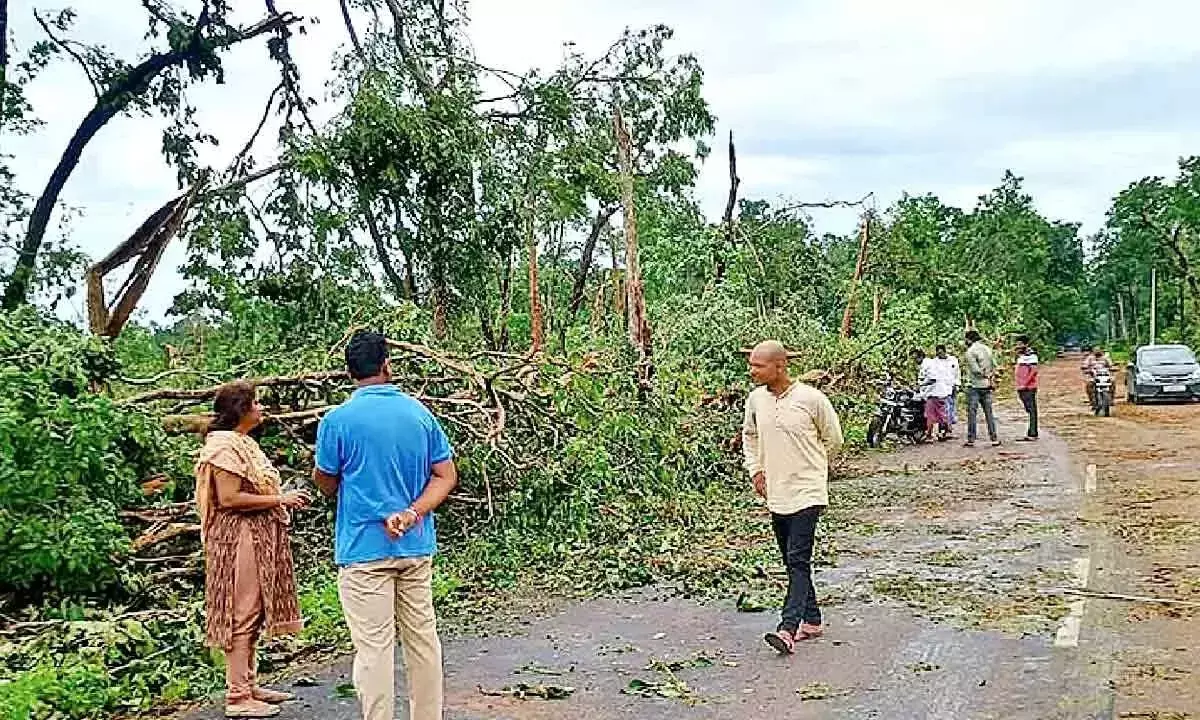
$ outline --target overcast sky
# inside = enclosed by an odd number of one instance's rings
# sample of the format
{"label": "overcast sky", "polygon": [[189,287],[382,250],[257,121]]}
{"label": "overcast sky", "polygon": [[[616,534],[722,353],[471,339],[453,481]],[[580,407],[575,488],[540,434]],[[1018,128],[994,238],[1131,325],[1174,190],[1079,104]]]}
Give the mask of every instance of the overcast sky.
{"label": "overcast sky", "polygon": [[[1200,50],[1193,33],[1200,22],[1200,3],[1170,0],[1040,0],[837,0],[473,0],[471,36],[481,63],[517,70],[556,65],[568,39],[590,54],[600,53],[626,28],[663,22],[677,30],[671,50],[697,54],[706,72],[705,94],[718,118],[718,138],[736,132],[744,196],[813,200],[857,198],[874,191],[882,208],[903,192],[939,194],[946,202],[969,207],[1010,169],[1022,176],[1042,211],[1055,218],[1082,222],[1086,232],[1100,225],[1111,197],[1131,181],[1147,175],[1173,175],[1178,156],[1200,153]],[[114,120],[91,144],[62,198],[83,213],[73,226],[74,241],[95,258],[104,255],[175,192],[175,178],[159,156],[159,121],[124,117]],[[200,121],[224,143],[204,159],[222,168],[251,131],[278,76],[262,43],[246,43],[228,57],[226,85],[199,87],[193,96],[201,109]],[[92,98],[79,69],[61,62],[40,78],[29,94],[47,126],[33,139],[0,138],[0,149],[16,152],[20,184],[37,193]],[[53,9],[72,3],[80,13],[77,38],[101,42],[134,60],[144,31],[144,13],[138,0],[8,0],[17,54],[39,36],[31,8]],[[293,45],[310,95],[324,97],[332,55],[346,38],[335,0],[278,0],[279,6],[320,21]],[[728,184],[721,139],[701,178],[698,196],[710,217],[720,217]],[[151,284],[145,303],[151,317],[160,317],[181,285],[175,270],[183,255],[177,244]],[[816,217],[821,231],[845,232],[853,229],[853,214],[832,212]],[[238,0],[239,19],[254,22],[260,3]],[[84,315],[81,298],[70,315]]]}

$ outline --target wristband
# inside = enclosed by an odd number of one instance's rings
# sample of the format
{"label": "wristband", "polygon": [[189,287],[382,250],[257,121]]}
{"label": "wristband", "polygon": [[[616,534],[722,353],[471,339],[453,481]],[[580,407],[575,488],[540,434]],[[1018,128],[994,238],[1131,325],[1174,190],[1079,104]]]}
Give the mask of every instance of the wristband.
{"label": "wristband", "polygon": [[415,525],[421,521],[422,517],[421,513],[420,513],[411,506],[402,511],[404,513],[411,513],[414,518],[413,524]]}

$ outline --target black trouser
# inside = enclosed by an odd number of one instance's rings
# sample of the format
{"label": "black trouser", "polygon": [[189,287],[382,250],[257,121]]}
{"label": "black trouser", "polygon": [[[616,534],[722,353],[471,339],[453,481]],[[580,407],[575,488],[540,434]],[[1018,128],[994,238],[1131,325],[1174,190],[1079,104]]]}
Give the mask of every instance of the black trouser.
{"label": "black trouser", "polygon": [[788,588],[781,619],[777,629],[794,633],[801,623],[820,625],[823,620],[817,602],[812,576],[812,558],[815,533],[819,516],[825,507],[814,506],[789,515],[772,514],[772,525],[789,577]]}
{"label": "black trouser", "polygon": [[1023,390],[1018,390],[1018,394],[1028,415],[1028,428],[1026,436],[1032,438],[1038,437],[1039,430],[1038,425],[1037,389],[1025,389]]}

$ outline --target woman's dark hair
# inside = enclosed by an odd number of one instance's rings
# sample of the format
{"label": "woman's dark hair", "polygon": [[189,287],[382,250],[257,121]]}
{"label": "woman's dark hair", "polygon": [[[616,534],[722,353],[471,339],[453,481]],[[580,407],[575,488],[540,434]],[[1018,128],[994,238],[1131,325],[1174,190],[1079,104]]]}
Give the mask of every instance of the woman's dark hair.
{"label": "woman's dark hair", "polygon": [[361,380],[378,376],[382,371],[383,366],[388,357],[388,348],[385,336],[380,333],[368,331],[357,331],[347,345],[345,353],[348,372],[353,379]]}
{"label": "woman's dark hair", "polygon": [[252,383],[245,381],[234,381],[224,385],[217,390],[214,400],[214,411],[216,415],[207,428],[207,432],[234,430],[240,423],[243,417],[251,411],[256,399],[256,388]]}
{"label": "woman's dark hair", "polygon": [[966,334],[966,340],[971,343],[973,343],[981,340],[983,338],[978,331],[974,330],[969,330]]}

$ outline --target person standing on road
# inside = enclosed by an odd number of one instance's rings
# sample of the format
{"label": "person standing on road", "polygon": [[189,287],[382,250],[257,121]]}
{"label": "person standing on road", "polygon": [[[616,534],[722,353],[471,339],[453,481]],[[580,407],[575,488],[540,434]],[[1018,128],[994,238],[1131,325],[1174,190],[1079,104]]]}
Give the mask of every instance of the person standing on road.
{"label": "person standing on road", "polygon": [[788,573],[789,581],[782,616],[775,632],[766,634],[765,641],[779,653],[792,653],[796,642],[822,636],[822,618],[812,579],[812,557],[817,521],[828,504],[828,482],[830,458],[844,443],[839,419],[829,399],[820,390],[790,378],[786,349],[777,341],[765,341],[754,348],[749,358],[750,374],[757,387],[747,397],[742,435],[745,465],[757,494],[765,499],[771,514],[773,530]]}
{"label": "person standing on road", "polygon": [[1017,338],[1017,353],[1015,369],[1015,383],[1018,395],[1028,415],[1028,427],[1026,435],[1019,440],[1027,442],[1037,440],[1039,435],[1037,397],[1039,360],[1035,352],[1029,344],[1029,336],[1022,335]]}
{"label": "person standing on road", "polygon": [[938,344],[935,350],[935,359],[941,367],[942,376],[949,382],[951,387],[950,392],[946,399],[946,408],[950,429],[957,423],[956,410],[956,397],[962,385],[962,373],[959,361],[956,356],[949,354],[947,346],[943,344]]}
{"label": "person standing on road", "polygon": [[[940,357],[932,357],[921,360],[918,383],[925,403],[924,413],[927,439],[932,440],[936,431],[938,440],[947,440],[950,433],[950,423],[948,415],[948,400],[953,388],[953,381],[949,375],[950,367]],[[917,351],[923,357],[923,351]]]}
{"label": "person standing on road", "polygon": [[279,473],[251,435],[264,419],[255,386],[243,380],[223,385],[216,393],[213,406],[216,416],[207,428],[205,440],[195,467],[197,510],[206,568],[205,595],[205,643],[225,650],[226,672],[226,718],[265,718],[279,716],[281,703],[294,699],[294,694],[259,687],[256,656],[260,638],[299,633],[302,627],[290,539],[291,512],[306,507],[311,499],[302,491],[283,491]]}
{"label": "person standing on road", "polygon": [[395,716],[395,635],[399,625],[407,674],[410,720],[441,720],[443,716],[443,680],[442,649],[437,631],[431,583],[436,542],[433,514],[457,484],[457,473],[450,444],[440,424],[424,405],[392,385],[387,340],[379,333],[360,331],[353,336],[346,349],[347,367],[358,388],[348,400],[325,416],[318,427],[313,481],[328,496],[337,495],[335,561],[339,568],[339,595],[356,652],[352,673],[364,720],[392,720]]}
{"label": "person standing on road", "polygon": [[981,334],[974,330],[966,332],[966,340],[969,346],[966,353],[966,362],[969,376],[968,399],[968,415],[967,419],[968,433],[965,447],[974,447],[977,437],[978,411],[981,405],[985,415],[990,442],[994,446],[1000,446],[997,432],[993,404],[994,387],[997,368],[993,352],[982,340]]}

